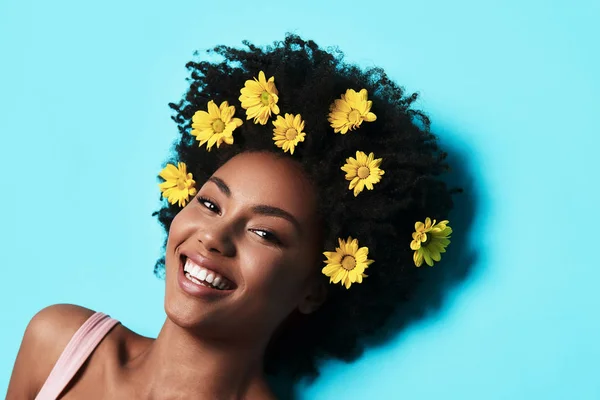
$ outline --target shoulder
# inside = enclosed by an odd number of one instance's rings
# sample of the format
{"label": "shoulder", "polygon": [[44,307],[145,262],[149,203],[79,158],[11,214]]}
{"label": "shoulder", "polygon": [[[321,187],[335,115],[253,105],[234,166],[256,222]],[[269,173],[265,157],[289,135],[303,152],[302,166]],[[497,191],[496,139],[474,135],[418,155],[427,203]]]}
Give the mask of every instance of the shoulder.
{"label": "shoulder", "polygon": [[36,345],[44,345],[45,350],[51,352],[54,350],[62,351],[72,336],[86,320],[94,314],[94,311],[80,306],[69,304],[57,304],[45,308],[38,312],[30,321],[26,329],[24,339],[31,339]]}
{"label": "shoulder", "polygon": [[33,317],[26,328],[13,371],[9,387],[7,399],[33,397],[38,391],[71,338],[87,319],[94,314],[93,310],[70,304],[58,304],[44,308]]}
{"label": "shoulder", "polygon": [[45,308],[40,311],[32,318],[27,327],[24,336],[23,343],[27,342],[28,349],[33,350],[37,357],[43,354],[43,359],[35,360],[39,363],[50,363],[52,367],[71,338],[86,320],[94,314],[94,311],[83,307],[69,304],[57,304]]}

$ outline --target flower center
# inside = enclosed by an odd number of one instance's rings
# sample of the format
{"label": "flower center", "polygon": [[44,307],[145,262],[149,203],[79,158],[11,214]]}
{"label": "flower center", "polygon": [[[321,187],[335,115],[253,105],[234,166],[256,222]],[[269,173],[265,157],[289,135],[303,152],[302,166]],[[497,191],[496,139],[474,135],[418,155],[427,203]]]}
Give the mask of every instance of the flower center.
{"label": "flower center", "polygon": [[271,95],[266,91],[263,91],[261,94],[260,99],[262,103],[262,104],[266,106],[270,104]]}
{"label": "flower center", "polygon": [[359,111],[355,109],[348,113],[348,119],[350,123],[355,124],[356,124],[360,122],[360,118],[361,116]]}
{"label": "flower center", "polygon": [[341,264],[343,268],[349,271],[354,269],[356,265],[356,261],[354,257],[352,256],[345,256],[343,259]]}
{"label": "flower center", "polygon": [[289,128],[286,132],[286,134],[285,135],[287,140],[291,140],[290,141],[295,139],[298,133],[296,129],[292,128]]}
{"label": "flower center", "polygon": [[212,124],[212,128],[215,133],[219,133],[223,132],[225,128],[225,123],[220,119],[216,119]]}
{"label": "flower center", "polygon": [[358,169],[358,176],[360,179],[364,179],[366,178],[370,175],[370,171],[368,167],[363,166]]}
{"label": "flower center", "polygon": [[179,190],[183,190],[187,187],[186,182],[186,181],[185,177],[181,177],[177,179],[177,187]]}

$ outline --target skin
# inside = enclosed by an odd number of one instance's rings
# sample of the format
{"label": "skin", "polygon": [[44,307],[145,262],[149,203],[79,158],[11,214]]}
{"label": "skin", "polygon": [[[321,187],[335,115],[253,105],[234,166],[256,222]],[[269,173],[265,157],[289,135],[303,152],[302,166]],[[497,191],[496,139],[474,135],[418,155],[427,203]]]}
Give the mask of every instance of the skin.
{"label": "skin", "polygon": [[[142,337],[119,324],[108,334],[64,392],[60,399],[95,399],[118,398],[169,399],[189,398],[206,399],[274,399],[265,381],[262,370],[265,349],[275,330],[294,313],[311,313],[324,301],[325,289],[317,267],[321,264],[321,244],[315,192],[298,165],[291,160],[268,153],[242,153],[224,164],[200,189],[197,196],[175,217],[170,229],[166,252],[166,281],[165,310],[168,317],[156,339]],[[93,311],[73,305],[54,305],[39,312],[28,325],[14,368],[7,395],[8,400],[34,398],[70,338]],[[238,286],[229,295],[218,298],[201,298],[192,296],[182,290],[177,277],[183,254],[197,253],[218,264]]]}

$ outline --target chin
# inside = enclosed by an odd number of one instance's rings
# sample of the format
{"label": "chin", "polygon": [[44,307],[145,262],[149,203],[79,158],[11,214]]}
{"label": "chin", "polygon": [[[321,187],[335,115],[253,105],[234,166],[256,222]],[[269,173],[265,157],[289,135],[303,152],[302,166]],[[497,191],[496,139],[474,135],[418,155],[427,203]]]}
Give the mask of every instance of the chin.
{"label": "chin", "polygon": [[[231,314],[227,311],[228,307],[228,303],[221,293],[213,293],[215,290],[208,288],[198,288],[192,287],[190,295],[190,289],[182,286],[189,283],[184,281],[182,261],[176,257],[170,257],[165,264],[166,271],[165,280],[165,292],[164,307],[166,315],[171,322],[180,327],[200,333],[206,330],[212,334],[217,331],[221,331],[220,326],[225,330],[226,320],[235,320],[232,317],[226,318],[226,314]],[[194,290],[198,291],[201,293],[194,292]]]}

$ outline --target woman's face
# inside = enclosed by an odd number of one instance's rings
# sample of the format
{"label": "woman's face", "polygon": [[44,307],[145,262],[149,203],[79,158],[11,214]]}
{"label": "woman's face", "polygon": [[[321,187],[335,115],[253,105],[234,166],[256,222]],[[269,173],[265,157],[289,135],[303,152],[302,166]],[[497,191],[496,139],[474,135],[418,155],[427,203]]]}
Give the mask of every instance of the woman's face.
{"label": "woman's face", "polygon": [[307,313],[318,306],[320,289],[318,277],[321,249],[320,233],[314,188],[293,161],[267,153],[243,153],[233,158],[216,171],[200,190],[197,195],[174,219],[170,228],[166,254],[166,287],[165,308],[170,319],[178,325],[191,329],[203,335],[214,335],[219,338],[242,336],[247,338],[266,339],[295,308]]}

